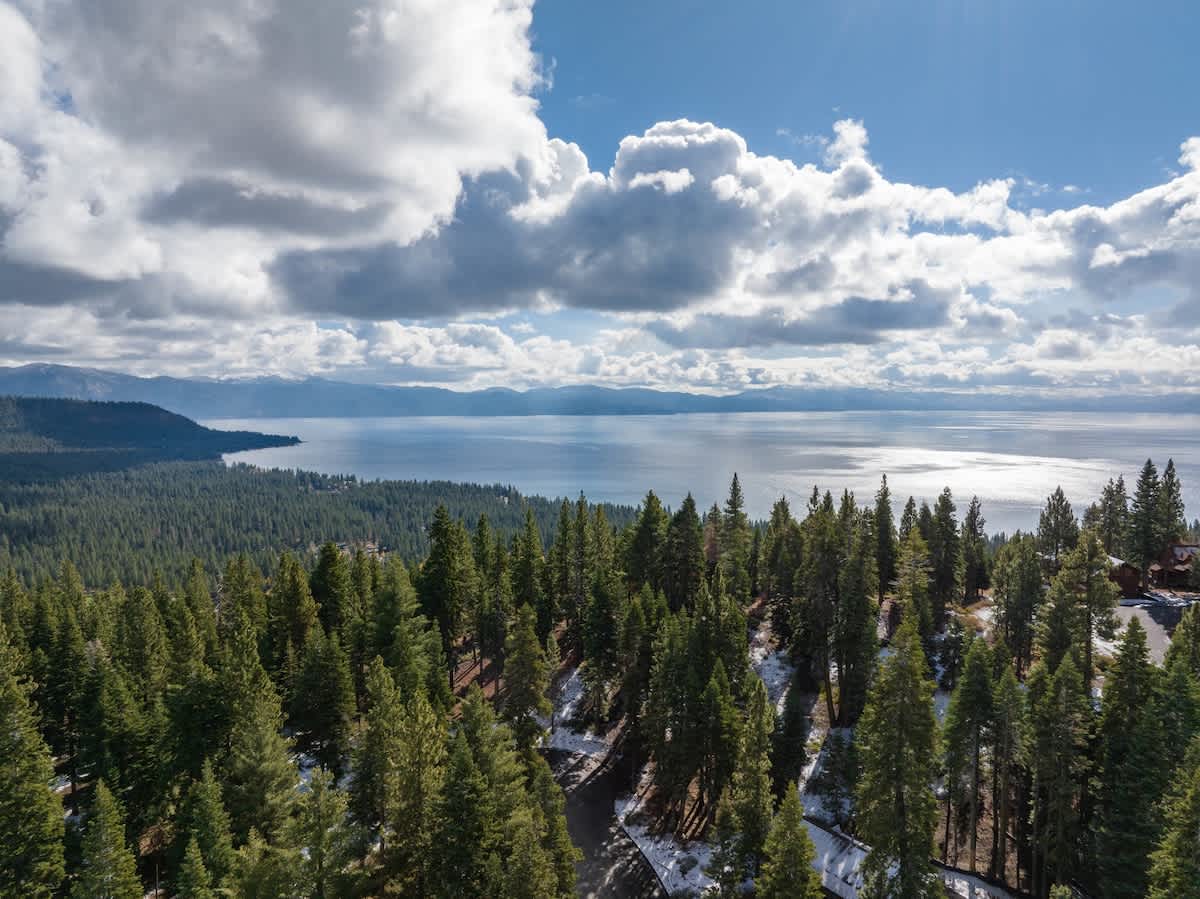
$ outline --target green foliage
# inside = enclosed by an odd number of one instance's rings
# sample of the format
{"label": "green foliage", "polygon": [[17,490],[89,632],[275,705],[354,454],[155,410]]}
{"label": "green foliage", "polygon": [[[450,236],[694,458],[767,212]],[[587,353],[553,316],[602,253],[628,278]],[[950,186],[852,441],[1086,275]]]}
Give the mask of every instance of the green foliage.
{"label": "green foliage", "polygon": [[1079,540],[1079,526],[1069,502],[1060,485],[1048,498],[1046,506],[1040,515],[1037,536],[1038,549],[1055,567],[1065,553],[1075,548]]}
{"label": "green foliage", "polygon": [[863,769],[857,792],[858,832],[871,849],[864,864],[865,896],[904,899],[933,899],[942,895],[942,887],[930,862],[937,805],[931,788],[937,747],[937,728],[932,709],[933,685],[917,631],[914,613],[908,611],[893,641],[894,653],[883,662],[869,695],[856,735]]}
{"label": "green foliage", "polygon": [[890,588],[896,578],[899,548],[893,515],[891,494],[885,473],[881,479],[881,485],[876,494],[874,513],[874,526],[876,539],[875,558],[878,576],[878,597],[881,604],[885,594]]}
{"label": "green foliage", "polygon": [[1200,854],[1197,850],[1197,842],[1200,835],[1200,737],[1191,744],[1184,760],[1171,779],[1172,784],[1164,808],[1165,829],[1151,859],[1149,899],[1200,899]]}
{"label": "green foliage", "polygon": [[530,749],[542,735],[543,729],[536,716],[547,716],[553,708],[546,694],[549,686],[549,667],[535,630],[536,617],[532,608],[525,604],[518,612],[517,619],[510,633],[506,653],[504,716],[511,725],[518,744],[523,749]]}
{"label": "green foliage", "polygon": [[82,840],[82,862],[71,892],[72,899],[141,899],[144,891],[136,872],[135,857],[127,842],[123,807],[101,780],[96,786],[92,807],[87,817]]}
{"label": "green foliage", "polygon": [[213,889],[212,877],[206,868],[196,837],[191,837],[188,841],[175,883],[175,892],[178,899],[215,899],[216,894]]}
{"label": "green foliage", "polygon": [[220,785],[215,778],[211,764],[205,761],[200,779],[192,783],[185,796],[176,819],[176,835],[173,856],[175,867],[180,870],[185,858],[184,852],[192,845],[196,847],[213,887],[221,887],[233,870],[235,857],[231,835],[231,823],[223,804]]}
{"label": "green foliage", "polygon": [[947,713],[943,741],[948,798],[952,805],[965,798],[968,811],[967,824],[970,830],[969,868],[973,873],[976,869],[978,821],[983,809],[984,767],[995,716],[991,677],[991,655],[984,639],[972,640],[966,659],[963,673],[954,690]]}
{"label": "green foliage", "polygon": [[29,700],[30,684],[19,676],[16,653],[8,641],[4,625],[0,622],[0,760],[0,862],[0,895],[46,897],[54,895],[64,876],[62,804],[49,786],[53,776],[53,767],[48,749],[37,728],[36,713]]}
{"label": "green foliage", "polygon": [[741,850],[751,870],[757,872],[772,820],[773,804],[770,755],[771,739],[774,729],[774,711],[762,682],[756,679],[751,684],[742,748],[733,786],[735,805],[741,829]]}
{"label": "green foliage", "polygon": [[756,895],[762,899],[819,899],[824,895],[820,877],[813,865],[815,851],[804,821],[798,786],[792,785],[785,793],[784,798],[774,819],[765,846],[761,875],[756,885]]}

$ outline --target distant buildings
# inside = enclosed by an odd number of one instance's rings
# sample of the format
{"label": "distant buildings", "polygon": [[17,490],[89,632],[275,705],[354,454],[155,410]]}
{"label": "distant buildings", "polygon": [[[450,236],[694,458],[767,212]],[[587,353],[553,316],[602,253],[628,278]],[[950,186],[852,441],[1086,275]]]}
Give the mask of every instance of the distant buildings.
{"label": "distant buildings", "polygon": [[1200,554],[1200,543],[1191,541],[1187,542],[1171,542],[1157,560],[1149,566],[1149,577],[1152,584],[1158,587],[1173,588],[1187,588],[1190,582],[1193,565]]}

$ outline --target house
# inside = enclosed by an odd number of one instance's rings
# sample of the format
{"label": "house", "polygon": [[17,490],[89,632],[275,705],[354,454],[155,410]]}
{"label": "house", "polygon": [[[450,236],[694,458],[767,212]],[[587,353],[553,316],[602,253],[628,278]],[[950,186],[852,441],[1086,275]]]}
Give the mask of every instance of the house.
{"label": "house", "polygon": [[1109,578],[1118,586],[1121,591],[1123,598],[1138,598],[1141,594],[1141,574],[1139,569],[1130,563],[1110,555],[1109,560],[1110,567]]}
{"label": "house", "polygon": [[1185,588],[1189,585],[1193,564],[1200,553],[1200,543],[1175,541],[1170,543],[1160,556],[1149,568],[1150,579],[1156,586],[1170,588]]}

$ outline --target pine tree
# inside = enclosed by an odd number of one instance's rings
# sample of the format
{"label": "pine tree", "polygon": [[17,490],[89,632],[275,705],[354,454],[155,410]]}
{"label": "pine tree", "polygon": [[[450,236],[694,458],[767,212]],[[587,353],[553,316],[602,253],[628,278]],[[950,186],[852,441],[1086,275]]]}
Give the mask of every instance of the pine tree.
{"label": "pine tree", "polygon": [[30,701],[30,685],[19,676],[16,653],[9,642],[4,623],[0,621],[0,760],[0,862],[0,895],[42,897],[54,895],[64,876],[63,840],[64,830],[62,804],[49,786],[53,776],[53,766],[49,751],[38,730],[36,712]]}
{"label": "pine tree", "polygon": [[928,548],[919,531],[915,527],[908,534],[901,546],[896,585],[896,600],[903,615],[911,615],[920,636],[927,639],[933,632],[932,607],[930,601],[930,570]]}
{"label": "pine tree", "polygon": [[389,869],[403,892],[421,896],[429,894],[433,881],[433,857],[432,842],[438,826],[438,804],[445,778],[446,723],[419,693],[408,706],[406,715],[400,727],[397,747],[395,788],[396,796],[390,828],[394,835],[391,847]]}
{"label": "pine tree", "polygon": [[483,898],[494,895],[500,886],[489,882],[489,857],[495,850],[498,826],[487,783],[480,772],[464,735],[460,732],[452,742],[444,791],[439,800],[439,831],[433,847],[437,855],[436,868],[440,895]]}
{"label": "pine tree", "polygon": [[798,785],[792,784],[787,791],[774,819],[764,849],[764,861],[756,892],[759,899],[820,899],[824,894],[820,876],[813,865],[815,850],[803,819],[803,810],[800,802]]}
{"label": "pine tree", "polygon": [[176,839],[172,854],[175,868],[179,869],[185,859],[183,853],[190,843],[196,845],[214,889],[221,887],[233,870],[235,858],[231,835],[231,822],[223,804],[220,786],[213,774],[212,765],[206,760],[199,780],[193,782],[185,796],[176,820]]}
{"label": "pine tree", "polygon": [[510,848],[507,869],[504,876],[503,899],[559,899],[558,882],[552,860],[541,842],[540,811],[531,805],[524,805],[512,814],[507,823],[507,842]]}
{"label": "pine tree", "polygon": [[294,847],[301,860],[299,874],[303,896],[313,899],[333,899],[340,894],[337,887],[350,854],[350,835],[346,825],[347,797],[335,787],[332,774],[325,769],[319,768],[313,771],[305,791],[297,804],[297,815],[289,820],[285,829],[284,842],[289,847]]}
{"label": "pine tree", "polygon": [[[367,704],[364,723],[354,753],[351,802],[356,820],[370,833],[375,833],[391,819],[396,795],[396,778],[395,761],[399,752],[400,730],[403,723],[403,710],[401,697],[391,673],[380,657],[376,656],[369,666],[366,680]],[[384,835],[385,849],[388,841]]]}
{"label": "pine tree", "polygon": [[783,708],[773,736],[772,759],[772,774],[773,790],[776,797],[782,797],[786,789],[800,778],[806,759],[806,743],[808,735],[807,716],[803,691],[798,683],[798,675],[793,675],[793,680],[785,696]]}
{"label": "pine tree", "polygon": [[644,499],[629,547],[625,565],[631,592],[637,592],[643,584],[648,584],[655,592],[663,587],[665,548],[669,519],[659,499],[653,491],[649,491]]}
{"label": "pine tree", "polygon": [[318,764],[338,774],[342,769],[343,761],[349,750],[352,721],[356,710],[353,681],[347,657],[335,633],[326,638],[318,632],[308,643],[296,680],[291,705],[291,721],[298,732],[298,744],[316,757]]}
{"label": "pine tree", "polygon": [[524,528],[515,538],[511,573],[512,601],[515,606],[528,605],[537,612],[537,630],[539,638],[544,640],[553,628],[558,616],[553,594],[543,591],[544,562],[541,538],[532,509],[527,509]]}
{"label": "pine tree", "polygon": [[1020,805],[1014,810],[1014,794],[1024,777],[1028,758],[1029,728],[1027,707],[1024,693],[1010,665],[1006,666],[993,691],[994,700],[990,750],[994,775],[992,804],[995,826],[992,871],[1006,881],[1006,863],[1009,856],[1009,821],[1017,821],[1020,834]]}
{"label": "pine tree", "polygon": [[1040,516],[1037,537],[1039,549],[1044,556],[1048,558],[1053,566],[1057,566],[1061,556],[1075,547],[1079,539],[1079,527],[1070,504],[1060,486],[1048,497],[1046,506]]}
{"label": "pine tree", "polygon": [[903,510],[897,533],[899,543],[904,543],[912,532],[914,530],[918,528],[918,515],[917,506],[914,497],[910,496],[907,501]]}
{"label": "pine tree", "polygon": [[1164,832],[1151,858],[1149,899],[1200,899],[1200,852],[1197,847],[1200,836],[1200,736],[1191,745],[1184,760],[1171,778],[1172,785],[1163,808]]}
{"label": "pine tree", "polygon": [[585,662],[581,672],[588,690],[590,708],[596,722],[602,721],[608,710],[608,695],[611,687],[620,674],[620,653],[621,627],[624,620],[624,587],[614,575],[606,578],[598,577],[588,602],[583,625],[583,654]]}
{"label": "pine tree", "polygon": [[518,612],[517,620],[510,633],[506,654],[504,717],[511,724],[518,744],[523,749],[530,749],[544,732],[536,717],[549,715],[553,708],[546,695],[549,684],[549,670],[543,650],[537,639],[535,612],[526,604]]}
{"label": "pine tree", "polygon": [[985,521],[982,512],[979,497],[973,496],[962,526],[963,584],[966,604],[973,604],[979,600],[981,590],[988,586],[986,535],[984,531]]}
{"label": "pine tree", "polygon": [[838,604],[835,611],[833,641],[835,663],[838,674],[838,724],[849,727],[856,722],[866,701],[867,688],[873,674],[878,650],[877,611],[871,597],[876,591],[877,572],[872,544],[873,534],[866,516],[861,516],[852,527],[847,554],[838,576]]}
{"label": "pine tree", "polygon": [[135,857],[127,842],[123,807],[101,780],[96,785],[92,808],[87,818],[82,839],[82,860],[79,873],[71,891],[72,899],[141,899],[144,891],[136,871]]}
{"label": "pine tree", "polygon": [[746,875],[745,854],[742,847],[741,826],[732,796],[728,792],[721,797],[716,811],[714,835],[712,839],[714,848],[704,874],[713,880],[715,888],[711,893],[714,899],[741,899]]}
{"label": "pine tree", "polygon": [[1032,712],[1032,742],[1034,807],[1031,818],[1035,850],[1031,874],[1035,894],[1045,894],[1049,884],[1068,882],[1077,871],[1080,834],[1080,809],[1081,783],[1087,763],[1086,744],[1090,713],[1079,672],[1070,655],[1066,655],[1053,675],[1048,675],[1041,663],[1036,664],[1027,682]]}
{"label": "pine tree", "polygon": [[749,521],[744,509],[744,498],[738,476],[735,472],[731,481],[729,494],[720,521],[720,564],[727,589],[737,602],[744,604],[750,599],[750,584],[749,567],[752,536]]}
{"label": "pine tree", "polygon": [[1077,658],[1077,664],[1081,671],[1085,690],[1089,693],[1094,673],[1094,641],[1097,636],[1112,638],[1118,623],[1115,614],[1120,592],[1109,577],[1110,563],[1095,532],[1085,531],[1080,537],[1077,546],[1062,558],[1062,567],[1052,583],[1049,600],[1050,610],[1044,622],[1040,641],[1043,651],[1052,666],[1056,666],[1062,654],[1064,639]]}
{"label": "pine tree", "polygon": [[734,781],[735,805],[741,828],[741,848],[750,870],[757,872],[771,823],[773,806],[770,756],[771,740],[774,729],[774,711],[762,682],[756,678],[751,685],[741,753]]}
{"label": "pine tree", "polygon": [[180,868],[175,881],[175,893],[178,899],[216,899],[217,894],[214,892],[212,878],[205,865],[196,837],[192,837],[188,840]]}
{"label": "pine tree", "polygon": [[895,582],[899,550],[893,515],[891,494],[885,473],[875,499],[874,522],[876,542],[875,557],[878,576],[878,599],[881,604],[885,594]]}
{"label": "pine tree", "polygon": [[[963,673],[954,690],[946,717],[944,743],[950,802],[964,794],[967,800],[970,835],[968,867],[973,874],[976,870],[978,820],[982,812],[982,792],[984,784],[984,764],[994,719],[994,708],[991,678],[991,655],[984,639],[974,639],[968,652]],[[949,849],[949,832],[947,828],[945,843]],[[950,818],[948,808],[947,825]]]}
{"label": "pine tree", "polygon": [[555,875],[558,896],[562,899],[569,899],[577,895],[575,866],[584,856],[573,844],[568,831],[565,814],[565,799],[546,760],[538,755],[531,760],[530,793],[531,799],[538,807],[543,828],[542,844],[546,851]]}
{"label": "pine tree", "polygon": [[1128,547],[1133,562],[1142,569],[1142,586],[1146,587],[1149,567],[1161,551],[1166,538],[1162,532],[1162,509],[1160,505],[1160,483],[1157,470],[1152,460],[1147,459],[1139,475],[1131,505]]}
{"label": "pine tree", "polygon": [[936,801],[931,788],[937,744],[937,728],[932,706],[933,687],[912,611],[908,611],[893,641],[894,653],[884,661],[873,684],[856,732],[863,772],[857,789],[858,833],[872,848],[864,864],[865,896],[904,899],[933,899],[942,895],[942,886],[930,863],[936,814]]}
{"label": "pine tree", "polygon": [[289,813],[298,778],[296,770],[289,758],[289,743],[280,733],[282,718],[279,699],[270,685],[247,696],[243,704],[235,708],[228,761],[225,766],[226,779],[224,793],[235,835],[244,840],[251,829],[256,829],[269,843],[276,837]]}
{"label": "pine tree", "polygon": [[[320,631],[319,625],[320,609],[310,589],[308,576],[301,565],[291,553],[286,552],[281,555],[275,584],[268,599],[272,648],[271,655],[276,666],[282,669],[285,663],[286,650],[289,646],[296,655],[302,657],[311,638]],[[325,573],[319,580],[314,573],[314,578],[324,588],[323,581],[330,576]]]}
{"label": "pine tree", "polygon": [[701,759],[700,801],[714,811],[717,800],[736,769],[741,736],[741,719],[734,702],[723,663],[718,659],[700,702],[701,718]]}
{"label": "pine tree", "polygon": [[1045,593],[1039,556],[1034,538],[1029,535],[1018,535],[998,551],[995,566],[993,599],[995,603],[995,629],[1014,658],[1017,674],[1023,674],[1032,662],[1035,622],[1045,597]]}
{"label": "pine tree", "polygon": [[1146,894],[1148,857],[1156,841],[1160,824],[1156,807],[1163,785],[1163,769],[1167,761],[1163,754],[1163,731],[1155,701],[1157,673],[1150,662],[1145,632],[1136,616],[1129,621],[1116,661],[1106,676],[1099,730],[1101,745],[1096,854],[1098,882],[1105,899],[1138,899]]}
{"label": "pine tree", "polygon": [[1185,534],[1187,530],[1185,511],[1182,495],[1182,487],[1177,475],[1173,459],[1169,459],[1160,481],[1158,507],[1159,521],[1159,531],[1164,540],[1177,539]]}
{"label": "pine tree", "polygon": [[465,612],[472,607],[476,583],[476,576],[469,538],[461,523],[452,519],[444,506],[438,505],[430,529],[430,552],[421,568],[418,583],[418,592],[425,614],[437,623],[442,641],[442,648],[453,677],[454,649],[455,642],[460,635]]}
{"label": "pine tree", "polygon": [[935,508],[928,542],[930,563],[930,594],[932,618],[935,629],[942,627],[947,606],[959,602],[962,596],[963,555],[962,542],[957,521],[955,517],[956,509],[949,488],[945,488],[939,496]]}
{"label": "pine tree", "polygon": [[355,590],[348,557],[333,543],[328,541],[319,549],[317,562],[310,579],[311,596],[318,605],[321,623],[327,632],[340,630],[350,617],[352,607],[356,604]]}

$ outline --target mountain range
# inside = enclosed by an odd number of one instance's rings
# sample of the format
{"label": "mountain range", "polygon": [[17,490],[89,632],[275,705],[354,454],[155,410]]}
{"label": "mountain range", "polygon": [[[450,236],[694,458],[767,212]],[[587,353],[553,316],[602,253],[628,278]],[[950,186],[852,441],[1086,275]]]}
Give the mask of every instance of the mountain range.
{"label": "mountain range", "polygon": [[[1153,411],[1163,407],[1164,399],[1136,395],[1020,395],[968,392],[772,387],[719,396],[642,388],[612,388],[582,385],[519,391],[503,388],[461,392],[439,387],[356,384],[314,377],[292,380],[271,377],[250,379],[190,379],[161,376],[145,378],[112,371],[52,364],[33,364],[0,368],[0,394],[98,400],[147,402],[197,419],[281,417],[609,415],[813,411],[925,410],[1018,411]],[[1170,397],[1171,412],[1200,412],[1200,395]]]}

